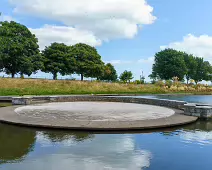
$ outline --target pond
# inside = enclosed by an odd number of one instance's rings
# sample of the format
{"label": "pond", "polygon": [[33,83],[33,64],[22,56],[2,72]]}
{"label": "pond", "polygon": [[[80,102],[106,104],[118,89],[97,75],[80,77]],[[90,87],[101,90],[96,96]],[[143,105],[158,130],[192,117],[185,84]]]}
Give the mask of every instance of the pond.
{"label": "pond", "polygon": [[[0,169],[3,170],[74,170],[186,170],[188,169],[197,170],[201,169],[206,170],[211,170],[212,162],[211,163],[212,151],[212,121],[205,122],[199,121],[185,126],[168,129],[163,129],[155,131],[137,131],[124,133],[114,132],[113,134],[97,132],[86,132],[58,131],[26,128],[0,124]],[[190,101],[188,102],[212,103],[212,96],[148,96],[150,97],[165,98]]]}

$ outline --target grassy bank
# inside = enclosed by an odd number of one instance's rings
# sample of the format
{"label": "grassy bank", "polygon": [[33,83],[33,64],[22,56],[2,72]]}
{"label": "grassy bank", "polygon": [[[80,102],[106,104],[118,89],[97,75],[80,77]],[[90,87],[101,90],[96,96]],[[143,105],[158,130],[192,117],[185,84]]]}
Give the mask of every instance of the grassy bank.
{"label": "grassy bank", "polygon": [[131,84],[111,83],[95,82],[82,82],[78,81],[60,80],[44,80],[22,79],[14,79],[0,78],[0,96],[4,96],[15,95],[19,96],[28,95],[59,95],[82,94],[156,94],[177,93],[181,93],[204,94],[212,94],[212,87],[205,87],[201,86],[197,87],[188,87],[184,85],[182,86],[173,86],[171,87],[155,85],[147,84],[143,85]]}

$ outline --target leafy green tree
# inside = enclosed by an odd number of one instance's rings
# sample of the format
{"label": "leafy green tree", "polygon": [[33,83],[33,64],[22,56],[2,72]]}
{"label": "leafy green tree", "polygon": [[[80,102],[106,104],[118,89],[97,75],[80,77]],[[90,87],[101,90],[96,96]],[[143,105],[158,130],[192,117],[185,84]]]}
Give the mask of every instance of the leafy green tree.
{"label": "leafy green tree", "polygon": [[20,24],[13,21],[9,22],[5,21],[4,22],[0,22],[0,59],[1,63],[0,65],[0,69],[3,69],[7,74],[11,74],[13,79],[16,73],[17,74],[25,74],[30,75],[38,70],[42,68],[42,63],[38,43],[38,39],[34,36],[36,35],[32,34],[26,26]]}
{"label": "leafy green tree", "polygon": [[112,81],[116,81],[118,77],[117,74],[117,73],[114,67],[111,63],[109,63],[105,65],[103,73],[99,78],[101,80]]}
{"label": "leafy green tree", "polygon": [[204,61],[204,59],[199,57],[195,57],[195,59],[197,66],[195,70],[194,74],[191,75],[191,79],[193,79],[194,80],[196,84],[201,81],[203,80],[207,80],[206,81],[210,79],[210,75],[212,70],[211,71],[211,66],[209,62],[208,61]]}
{"label": "leafy green tree", "polygon": [[156,82],[159,78],[155,71],[154,72],[155,68],[154,70],[155,64],[153,64],[153,69],[151,70],[153,70],[151,74],[148,76],[151,80],[151,83],[153,84],[157,83]]}
{"label": "leafy green tree", "polygon": [[180,81],[184,79],[184,75],[186,74],[186,65],[184,59],[184,53],[176,50],[170,49],[166,49],[156,53],[155,58],[155,62],[153,66],[153,72],[155,77],[155,75],[157,76],[161,79],[170,80],[174,77],[178,77]]}
{"label": "leafy green tree", "polygon": [[102,60],[101,61],[101,56],[100,56],[95,48],[88,45],[86,44],[80,43],[73,46],[71,46],[71,52],[76,61],[76,67],[77,65],[75,72],[76,74],[80,74],[81,76],[81,81],[83,81],[84,77],[89,77],[96,78],[102,75],[102,73],[104,69],[104,64]]}
{"label": "leafy green tree", "polygon": [[129,81],[133,79],[133,75],[131,71],[129,71],[125,70],[120,76],[120,80],[124,82],[131,82]]}
{"label": "leafy green tree", "polygon": [[212,68],[211,64],[207,61],[204,61],[204,67],[205,73],[204,80],[209,81],[211,81],[212,79]]}
{"label": "leafy green tree", "polygon": [[197,63],[194,56],[193,55],[189,55],[185,53],[184,54],[184,59],[186,66],[186,73],[185,75],[187,82],[188,85],[189,81],[191,78],[195,73],[197,69],[198,64]]}
{"label": "leafy green tree", "polygon": [[59,73],[64,76],[65,75],[74,73],[76,61],[75,60],[72,56],[71,54],[70,47],[62,43],[55,43],[57,42],[53,43],[42,51],[42,55],[44,56],[44,68],[42,71],[53,74],[53,79],[56,80],[57,78],[57,74]]}

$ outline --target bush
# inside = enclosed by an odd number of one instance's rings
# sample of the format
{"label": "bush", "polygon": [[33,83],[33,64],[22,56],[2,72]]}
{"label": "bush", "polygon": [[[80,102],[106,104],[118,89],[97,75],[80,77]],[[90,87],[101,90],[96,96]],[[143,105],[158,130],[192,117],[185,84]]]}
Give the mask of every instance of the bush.
{"label": "bush", "polygon": [[164,87],[165,85],[165,83],[161,80],[160,80],[155,83],[157,86]]}
{"label": "bush", "polygon": [[135,79],[134,84],[144,84],[144,81],[142,80],[143,81],[137,80],[136,81]]}
{"label": "bush", "polygon": [[169,87],[169,89],[172,85],[174,83],[170,80],[167,80],[165,83],[165,85]]}

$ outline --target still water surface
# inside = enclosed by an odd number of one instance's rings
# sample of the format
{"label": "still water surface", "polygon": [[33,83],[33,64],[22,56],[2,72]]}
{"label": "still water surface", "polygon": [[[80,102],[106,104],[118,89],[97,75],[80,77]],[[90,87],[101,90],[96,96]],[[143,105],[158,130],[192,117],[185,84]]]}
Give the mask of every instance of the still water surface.
{"label": "still water surface", "polygon": [[[146,131],[140,132],[128,132],[124,134],[119,133],[107,134],[81,132],[59,131],[53,131],[18,127],[0,124],[0,169],[3,170],[189,170],[187,169],[196,170],[212,170],[212,122],[202,122],[200,121],[193,124],[172,129],[166,129],[150,132]],[[169,99],[185,100],[191,102],[201,102],[212,103],[212,96],[168,96]],[[159,96],[159,98],[167,98],[167,96]]]}

